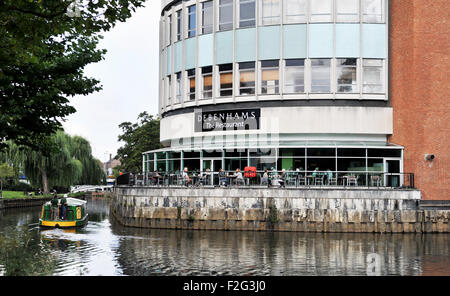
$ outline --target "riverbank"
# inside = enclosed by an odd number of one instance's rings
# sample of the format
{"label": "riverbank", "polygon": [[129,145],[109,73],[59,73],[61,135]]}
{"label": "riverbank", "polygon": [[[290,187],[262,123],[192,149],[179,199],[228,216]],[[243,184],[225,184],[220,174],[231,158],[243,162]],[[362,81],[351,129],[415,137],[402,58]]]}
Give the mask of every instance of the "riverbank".
{"label": "riverbank", "polygon": [[[52,195],[34,196],[30,196],[26,195],[22,192],[4,191],[3,193],[7,192],[1,200],[0,198],[0,209],[21,208],[28,207],[41,206],[46,202],[52,200]],[[81,199],[85,199],[88,197],[93,197],[95,198],[102,197],[105,195],[92,192],[87,193],[82,193],[68,194],[69,198],[70,197]],[[64,194],[58,194],[58,198],[62,198]]]}
{"label": "riverbank", "polygon": [[450,210],[423,210],[419,208],[421,195],[419,190],[364,189],[360,188],[344,189],[319,189],[307,188],[303,189],[253,188],[166,188],[119,186],[113,195],[111,206],[111,212],[122,225],[143,228],[230,230],[323,232],[376,232],[381,233],[390,232],[394,233],[403,232],[450,232],[449,222]]}

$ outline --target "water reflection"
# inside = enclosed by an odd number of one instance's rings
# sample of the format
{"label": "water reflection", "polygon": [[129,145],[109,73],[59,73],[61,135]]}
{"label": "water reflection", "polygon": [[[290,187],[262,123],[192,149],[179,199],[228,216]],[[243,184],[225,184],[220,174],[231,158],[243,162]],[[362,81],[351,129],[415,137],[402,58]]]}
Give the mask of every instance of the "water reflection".
{"label": "water reflection", "polygon": [[[25,225],[28,232],[34,235],[34,247],[29,246],[30,250],[38,250],[38,254],[26,259],[33,262],[22,262],[23,267],[39,264],[38,258],[50,257],[53,263],[52,268],[40,272],[61,275],[368,275],[450,275],[450,243],[448,234],[357,234],[332,233],[288,233],[221,231],[198,231],[124,228],[109,216],[109,205],[107,200],[88,200],[89,224],[82,229],[66,230],[56,229],[40,230],[36,227],[40,208],[0,211],[0,238],[17,236],[19,241],[18,229]],[[1,271],[10,268],[0,257]],[[8,249],[2,245],[2,253]]]}

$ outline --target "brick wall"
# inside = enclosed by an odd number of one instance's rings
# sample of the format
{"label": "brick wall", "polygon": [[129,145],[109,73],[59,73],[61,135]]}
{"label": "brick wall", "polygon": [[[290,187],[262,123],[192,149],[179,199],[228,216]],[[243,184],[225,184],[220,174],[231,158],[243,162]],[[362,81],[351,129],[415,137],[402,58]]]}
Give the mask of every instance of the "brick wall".
{"label": "brick wall", "polygon": [[[431,1],[417,0],[390,0],[390,98],[394,113],[394,132],[388,141],[405,147],[404,156],[404,166],[405,172],[415,172],[415,184],[422,192],[422,199],[435,200],[450,199],[449,193],[450,169],[449,165],[450,109],[449,89],[450,85],[450,67],[449,63],[450,47],[450,12],[448,0],[435,0]],[[424,160],[425,154],[434,154],[435,158],[432,162]]]}

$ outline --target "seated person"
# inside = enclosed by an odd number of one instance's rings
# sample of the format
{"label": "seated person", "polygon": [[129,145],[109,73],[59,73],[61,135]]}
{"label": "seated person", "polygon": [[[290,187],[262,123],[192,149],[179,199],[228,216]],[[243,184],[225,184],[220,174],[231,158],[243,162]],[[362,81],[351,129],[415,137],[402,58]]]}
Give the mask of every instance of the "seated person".
{"label": "seated person", "polygon": [[319,174],[319,169],[317,166],[312,174],[313,177],[317,177]]}
{"label": "seated person", "polygon": [[284,169],[282,169],[282,173],[279,177],[279,181],[280,187],[285,187],[286,179],[286,170]]}
{"label": "seated person", "polygon": [[189,177],[188,173],[188,169],[186,166],[183,171],[183,172],[182,176],[185,182],[186,187],[187,186],[192,183],[192,179]]}
{"label": "seated person", "polygon": [[157,184],[159,183],[159,179],[163,177],[157,172],[159,171],[155,170],[153,173],[152,177],[153,183],[153,184]]}
{"label": "seated person", "polygon": [[267,184],[269,188],[270,186],[269,178],[268,169],[265,169],[264,173],[261,179],[261,185]]}
{"label": "seated person", "polygon": [[220,168],[219,171],[218,175],[219,179],[219,185],[229,186],[227,185],[229,185],[228,178],[227,180],[226,175],[222,168]]}
{"label": "seated person", "polygon": [[235,173],[234,175],[236,178],[236,185],[242,184],[243,185],[245,184],[244,179],[242,173],[239,168],[237,168]]}

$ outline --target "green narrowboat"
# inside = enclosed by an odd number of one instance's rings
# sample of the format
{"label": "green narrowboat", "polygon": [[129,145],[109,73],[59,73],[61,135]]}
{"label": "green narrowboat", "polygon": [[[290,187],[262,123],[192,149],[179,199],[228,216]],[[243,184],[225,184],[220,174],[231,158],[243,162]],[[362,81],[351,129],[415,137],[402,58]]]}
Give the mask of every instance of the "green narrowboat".
{"label": "green narrowboat", "polygon": [[88,220],[88,216],[86,206],[86,201],[74,198],[66,198],[66,209],[65,214],[63,211],[60,200],[57,207],[52,205],[50,201],[45,203],[42,207],[41,215],[39,221],[39,226],[43,227],[58,228],[63,228],[82,227],[86,225]]}

